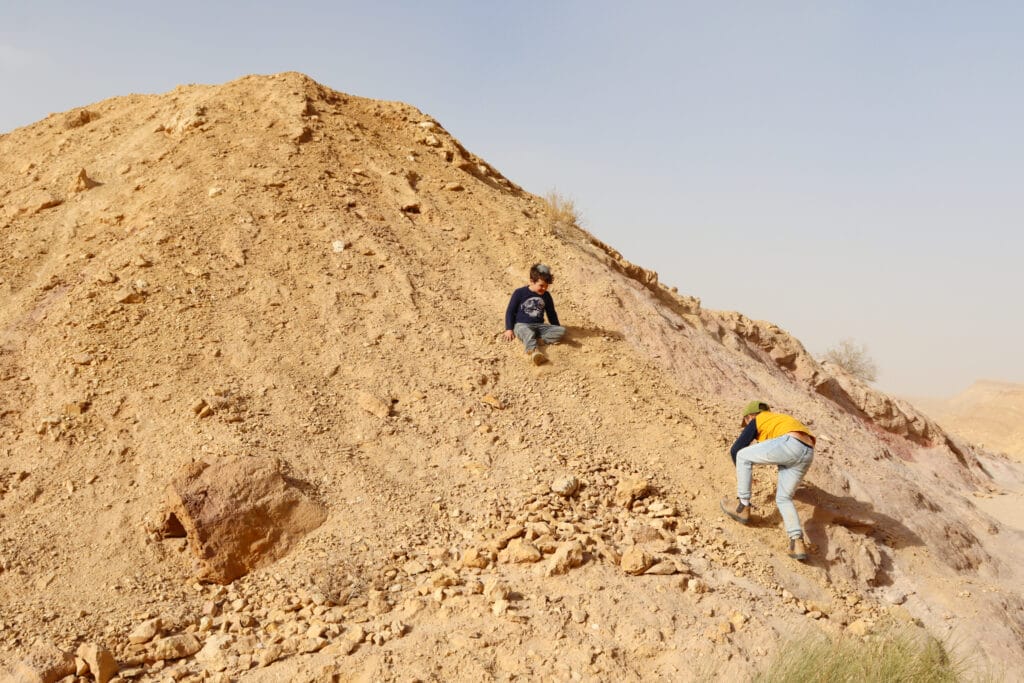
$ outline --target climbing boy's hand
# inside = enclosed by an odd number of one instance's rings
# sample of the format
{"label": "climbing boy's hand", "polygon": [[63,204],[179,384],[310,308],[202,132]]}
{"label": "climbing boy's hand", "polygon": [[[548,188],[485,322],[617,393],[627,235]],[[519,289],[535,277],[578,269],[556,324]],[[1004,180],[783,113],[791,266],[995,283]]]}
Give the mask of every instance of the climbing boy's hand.
{"label": "climbing boy's hand", "polygon": [[505,330],[503,336],[504,340],[507,341],[512,341],[514,338],[514,334],[512,330]]}

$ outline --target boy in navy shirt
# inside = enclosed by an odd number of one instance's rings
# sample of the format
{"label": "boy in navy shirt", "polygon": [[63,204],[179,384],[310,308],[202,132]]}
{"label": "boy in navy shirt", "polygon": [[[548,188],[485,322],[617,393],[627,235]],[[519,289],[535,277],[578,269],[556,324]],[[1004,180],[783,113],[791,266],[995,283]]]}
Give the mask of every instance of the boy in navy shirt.
{"label": "boy in navy shirt", "polygon": [[[537,263],[530,268],[529,284],[514,290],[506,310],[504,339],[509,342],[516,336],[523,342],[528,358],[535,364],[540,365],[548,360],[538,348],[538,338],[548,344],[556,344],[567,330],[560,325],[552,297],[547,291],[553,281],[553,276],[548,265]],[[545,313],[550,324],[544,324]]]}

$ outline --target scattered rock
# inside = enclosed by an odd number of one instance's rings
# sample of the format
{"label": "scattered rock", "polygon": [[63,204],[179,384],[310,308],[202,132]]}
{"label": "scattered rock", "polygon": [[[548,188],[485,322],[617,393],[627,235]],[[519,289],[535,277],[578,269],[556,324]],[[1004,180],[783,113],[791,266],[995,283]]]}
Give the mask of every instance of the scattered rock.
{"label": "scattered rock", "polygon": [[106,683],[118,672],[118,666],[116,660],[108,650],[94,643],[83,643],[77,650],[77,656],[83,660],[96,683]]}
{"label": "scattered rock", "polygon": [[551,491],[566,498],[570,497],[578,491],[580,487],[580,482],[578,478],[572,475],[568,475],[557,478],[551,485]]}
{"label": "scattered rock", "polygon": [[97,114],[85,108],[69,111],[63,118],[63,126],[67,129],[73,129],[81,127],[98,118]]}
{"label": "scattered rock", "polygon": [[74,656],[49,643],[44,643],[33,648],[28,656],[14,667],[10,680],[14,683],[54,683],[67,676],[73,676],[76,672],[76,664]]}
{"label": "scattered rock", "polygon": [[620,566],[625,573],[632,575],[638,575],[642,574],[653,565],[654,561],[650,554],[638,546],[632,546],[623,553],[620,562]]}
{"label": "scattered rock", "polygon": [[64,404],[62,414],[69,416],[79,416],[84,414],[90,406],[90,401],[79,400],[77,401],[72,401]]}
{"label": "scattered rock", "polygon": [[357,397],[358,405],[367,412],[381,419],[387,418],[391,412],[391,403],[369,393],[365,392],[360,392]]}
{"label": "scattered rock", "polygon": [[207,671],[218,672],[223,671],[229,667],[229,663],[226,651],[232,642],[234,638],[227,634],[216,634],[208,637],[203,646],[195,655],[195,660],[201,664]]}
{"label": "scattered rock", "polygon": [[615,505],[629,508],[633,502],[642,498],[650,493],[650,484],[646,479],[636,478],[627,478],[619,483],[616,488],[613,499]]}
{"label": "scattered rock", "polygon": [[549,559],[546,564],[544,574],[548,576],[567,574],[570,570],[583,564],[584,558],[584,549],[580,542],[575,540],[561,544],[555,552]]}
{"label": "scattered rock", "polygon": [[504,580],[497,578],[492,578],[485,582],[483,593],[485,599],[492,601],[507,598],[511,592],[511,588]]}
{"label": "scattered rock", "polygon": [[282,657],[284,653],[283,649],[280,644],[272,643],[265,648],[260,654],[257,660],[259,667],[266,667],[273,663]]}
{"label": "scattered rock", "polygon": [[141,644],[146,643],[152,640],[160,634],[162,627],[162,623],[160,618],[153,618],[141,623],[129,634],[128,639],[130,643],[137,644]]}
{"label": "scattered rock", "polygon": [[152,661],[180,659],[197,653],[201,648],[201,643],[194,635],[186,633],[166,637],[152,642],[147,652],[147,659]]}
{"label": "scattered rock", "polygon": [[532,544],[520,538],[516,538],[509,542],[502,556],[505,561],[513,563],[533,563],[542,560],[542,554],[538,548]]}
{"label": "scattered rock", "polygon": [[114,300],[118,303],[129,304],[142,303],[145,299],[144,294],[128,288],[123,288],[114,295]]}
{"label": "scattered rock", "polygon": [[494,408],[500,410],[504,409],[504,404],[497,398],[490,394],[488,394],[481,398],[481,402]]}
{"label": "scattered rock", "polygon": [[656,562],[642,573],[650,575],[672,575],[679,573],[679,569],[675,562],[668,560]]}
{"label": "scattered rock", "polygon": [[526,530],[523,525],[513,525],[507,529],[505,533],[503,534],[496,540],[495,544],[498,549],[504,549],[511,540],[522,536],[525,534]]}
{"label": "scattered rock", "polygon": [[409,575],[414,575],[421,574],[428,571],[428,567],[418,560],[410,560],[403,565],[402,568],[405,573]]}
{"label": "scattered rock", "polygon": [[493,558],[488,557],[488,555],[475,547],[471,547],[464,552],[461,561],[461,566],[468,568],[485,568],[489,565]]}
{"label": "scattered rock", "polygon": [[86,169],[82,168],[71,183],[70,190],[71,191],[76,193],[85,191],[98,186],[100,184],[88,177]]}

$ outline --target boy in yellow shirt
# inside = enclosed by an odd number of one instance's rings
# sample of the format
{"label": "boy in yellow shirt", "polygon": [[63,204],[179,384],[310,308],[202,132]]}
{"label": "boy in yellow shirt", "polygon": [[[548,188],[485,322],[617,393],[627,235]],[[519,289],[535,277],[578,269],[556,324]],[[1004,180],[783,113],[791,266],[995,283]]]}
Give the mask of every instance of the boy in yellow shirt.
{"label": "boy in yellow shirt", "polygon": [[742,421],[743,430],[729,452],[736,466],[738,503],[734,509],[728,498],[722,499],[720,506],[725,514],[743,524],[749,523],[752,468],[753,464],[768,464],[778,466],[778,477],[776,502],[790,540],[789,556],[800,561],[807,560],[807,551],[798,514],[792,497],[813,461],[816,440],[807,427],[789,415],[770,412],[769,406],[761,401],[751,401],[744,409]]}

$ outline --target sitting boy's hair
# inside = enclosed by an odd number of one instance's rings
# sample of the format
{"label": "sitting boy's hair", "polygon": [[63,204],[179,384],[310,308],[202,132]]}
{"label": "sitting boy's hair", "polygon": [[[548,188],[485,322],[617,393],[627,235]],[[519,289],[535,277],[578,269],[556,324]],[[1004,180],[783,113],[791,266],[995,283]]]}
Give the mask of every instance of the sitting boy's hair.
{"label": "sitting boy's hair", "polygon": [[543,280],[550,285],[553,281],[553,275],[549,266],[542,263],[536,263],[530,268],[529,278],[531,282],[535,282]]}

